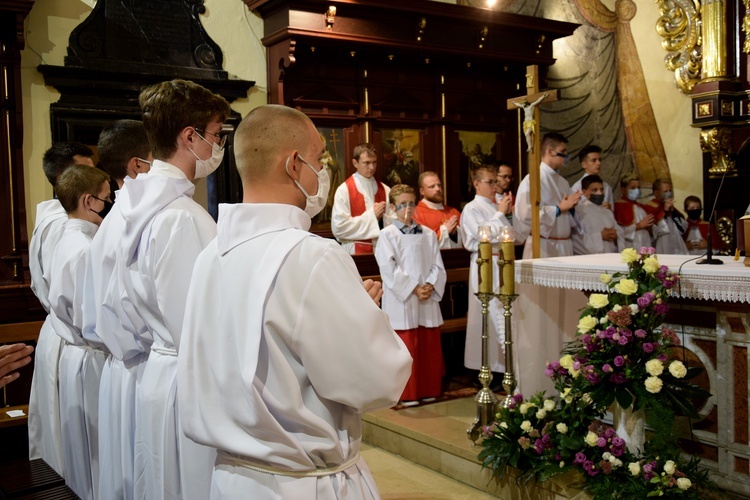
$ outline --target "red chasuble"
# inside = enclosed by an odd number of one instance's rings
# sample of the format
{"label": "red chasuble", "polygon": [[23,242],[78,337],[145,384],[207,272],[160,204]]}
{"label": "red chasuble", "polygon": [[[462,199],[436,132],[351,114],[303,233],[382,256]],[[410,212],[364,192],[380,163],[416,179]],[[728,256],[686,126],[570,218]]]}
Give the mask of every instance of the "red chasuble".
{"label": "red chasuble", "polygon": [[[365,210],[365,200],[363,195],[358,190],[353,176],[351,176],[345,181],[348,191],[351,215],[353,217],[361,216]],[[355,255],[364,254],[373,254],[373,249],[372,242],[368,241],[354,241]],[[382,183],[378,182],[378,188],[374,199],[375,203],[385,202],[385,189]]]}
{"label": "red chasuble", "polygon": [[448,219],[454,215],[460,220],[460,213],[456,208],[446,206],[441,210],[432,209],[420,201],[416,207],[413,216],[414,221],[431,229],[437,234],[439,240],[441,236],[440,227]]}

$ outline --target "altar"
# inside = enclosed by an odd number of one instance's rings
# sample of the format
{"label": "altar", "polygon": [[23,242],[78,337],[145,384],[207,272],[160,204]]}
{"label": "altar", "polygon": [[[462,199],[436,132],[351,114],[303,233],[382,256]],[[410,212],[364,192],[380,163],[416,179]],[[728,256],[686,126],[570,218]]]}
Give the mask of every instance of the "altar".
{"label": "altar", "polygon": [[[750,430],[748,382],[750,378],[750,268],[729,257],[718,257],[725,265],[697,265],[693,257],[680,255],[658,255],[660,263],[679,273],[680,283],[673,289],[667,323],[675,331],[686,348],[685,355],[689,364],[702,366],[706,372],[696,380],[712,393],[711,399],[695,402],[701,418],[692,422],[692,434],[688,421],[679,421],[684,451],[701,457],[704,465],[715,473],[714,478],[721,487],[745,495],[750,495]],[[514,364],[520,390],[527,398],[540,390],[553,392],[552,382],[544,375],[546,363],[557,360],[564,344],[575,337],[580,310],[587,304],[587,292],[602,292],[607,288],[599,279],[602,273],[610,274],[627,270],[618,253],[594,255],[523,260],[516,262],[515,279],[519,296],[513,306],[513,336],[516,356]]]}

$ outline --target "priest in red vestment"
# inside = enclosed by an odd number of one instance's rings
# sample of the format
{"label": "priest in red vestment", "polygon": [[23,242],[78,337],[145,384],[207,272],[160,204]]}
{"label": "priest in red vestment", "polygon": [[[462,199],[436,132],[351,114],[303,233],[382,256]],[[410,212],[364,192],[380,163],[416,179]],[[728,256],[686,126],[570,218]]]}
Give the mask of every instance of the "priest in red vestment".
{"label": "priest in red vestment", "polygon": [[420,176],[418,181],[421,198],[412,217],[417,223],[428,227],[436,233],[440,249],[458,248],[462,247],[461,233],[459,229],[460,221],[460,213],[457,209],[443,204],[444,198],[441,181],[436,173],[431,171],[425,171]]}

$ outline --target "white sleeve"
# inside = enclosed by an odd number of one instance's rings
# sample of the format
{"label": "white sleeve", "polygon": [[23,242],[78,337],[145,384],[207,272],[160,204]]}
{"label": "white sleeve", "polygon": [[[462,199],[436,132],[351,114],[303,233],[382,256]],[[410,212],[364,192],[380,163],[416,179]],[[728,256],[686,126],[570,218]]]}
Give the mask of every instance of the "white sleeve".
{"label": "white sleeve", "polygon": [[[361,215],[353,217],[351,214],[351,209],[347,184],[343,182],[337,189],[334,198],[334,202],[332,210],[331,227],[332,232],[335,238],[340,241],[350,241],[369,240],[378,238],[380,231],[377,217],[372,209],[366,209]],[[384,213],[384,224],[388,219]]]}
{"label": "white sleeve", "polygon": [[405,302],[419,284],[419,281],[411,276],[399,266],[397,250],[395,242],[391,230],[382,232],[374,253],[378,264],[383,285],[393,292],[397,299],[401,302]]}

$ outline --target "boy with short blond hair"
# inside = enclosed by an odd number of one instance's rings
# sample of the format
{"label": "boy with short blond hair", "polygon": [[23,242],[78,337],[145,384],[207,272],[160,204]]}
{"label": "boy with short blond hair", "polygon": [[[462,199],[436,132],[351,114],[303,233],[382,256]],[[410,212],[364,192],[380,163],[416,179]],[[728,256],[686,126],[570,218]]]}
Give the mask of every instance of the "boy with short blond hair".
{"label": "boy with short blond hair", "polygon": [[111,207],[109,175],[99,169],[84,165],[74,165],[65,170],[59,177],[56,184],[57,196],[68,217],[51,262],[49,299],[51,321],[57,335],[64,341],[59,361],[58,382],[61,421],[63,422],[62,444],[64,475],[67,484],[80,498],[95,498],[98,490],[98,411],[100,379],[107,355],[100,344],[93,343],[83,336],[82,306],[85,272],[91,241]]}
{"label": "boy with short blond hair", "polygon": [[384,292],[381,307],[388,314],[392,327],[407,346],[413,359],[412,373],[400,400],[407,406],[419,404],[419,400],[432,400],[441,395],[444,368],[441,345],[440,326],[443,322],[439,306],[446,282],[446,275],[435,232],[414,222],[412,217],[416,206],[415,192],[410,186],[399,184],[392,188],[389,195],[390,207],[397,217],[393,224],[383,229],[374,254],[380,269]]}

